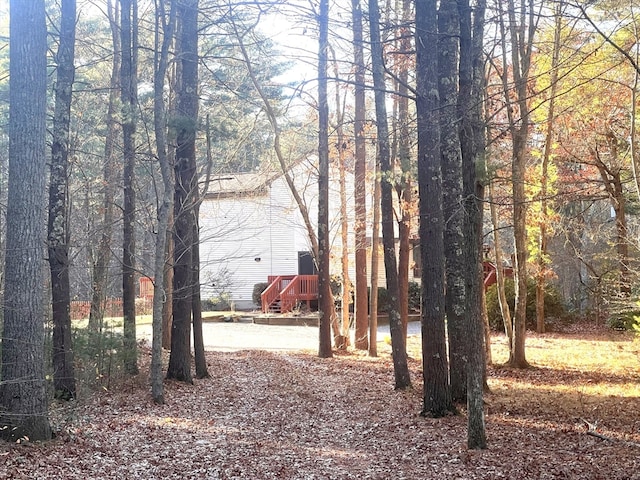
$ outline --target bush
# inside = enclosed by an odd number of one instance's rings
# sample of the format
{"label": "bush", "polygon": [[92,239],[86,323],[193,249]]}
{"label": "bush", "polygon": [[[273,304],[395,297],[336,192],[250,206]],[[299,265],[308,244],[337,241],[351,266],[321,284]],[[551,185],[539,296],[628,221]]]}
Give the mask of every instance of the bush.
{"label": "bush", "polygon": [[388,313],[389,309],[389,295],[388,290],[384,287],[378,287],[378,303],[377,307],[378,313]]}
{"label": "bush", "polygon": [[255,284],[253,290],[252,297],[254,304],[261,308],[262,305],[261,300],[261,295],[264,290],[269,286],[269,282],[261,282]]}
{"label": "bush", "polygon": [[[551,285],[547,285],[545,291],[545,320],[565,321],[569,319],[568,313],[556,288]],[[487,289],[486,297],[487,311],[490,327],[494,330],[504,332],[504,325],[499,305],[497,291],[497,283]],[[529,279],[527,287],[526,328],[532,330],[536,330],[536,307],[535,305],[536,289],[535,279]],[[505,292],[512,315],[514,310],[515,298],[514,283],[513,279],[505,279]]]}
{"label": "bush", "polygon": [[619,312],[615,314],[610,315],[607,321],[608,327],[616,330],[627,331],[636,330],[637,332],[640,328],[640,310],[636,309]]}
{"label": "bush", "polygon": [[122,348],[123,336],[121,332],[114,331],[111,326],[100,332],[92,332],[85,328],[72,328],[74,361],[78,390],[87,389],[88,391],[107,390],[118,380],[124,377],[124,353]]}
{"label": "bush", "polygon": [[415,312],[421,312],[421,285],[416,282],[409,282],[408,289],[408,305],[410,313]]}
{"label": "bush", "polygon": [[223,293],[218,296],[212,297],[208,299],[202,301],[202,311],[227,311],[231,310],[231,306],[230,297],[228,293]]}

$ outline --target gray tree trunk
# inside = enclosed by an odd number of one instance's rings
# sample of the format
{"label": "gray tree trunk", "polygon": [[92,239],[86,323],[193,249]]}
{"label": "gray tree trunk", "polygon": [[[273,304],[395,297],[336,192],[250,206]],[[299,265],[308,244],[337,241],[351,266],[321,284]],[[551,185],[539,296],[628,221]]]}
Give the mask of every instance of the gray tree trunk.
{"label": "gray tree trunk", "polygon": [[328,62],[328,39],[329,5],[328,0],[320,0],[318,21],[319,25],[318,83],[318,120],[319,124],[318,149],[319,164],[318,185],[319,192],[318,203],[318,252],[317,257],[319,274],[318,278],[320,322],[319,335],[319,356],[323,358],[332,357],[331,340],[331,317],[333,310],[333,304],[330,286],[330,256],[329,217],[328,213],[329,207],[328,182],[329,178],[329,151],[328,136],[329,116],[327,86]]}
{"label": "gray tree trunk", "polygon": [[[409,269],[411,257],[411,238],[413,211],[413,184],[412,180],[413,160],[411,156],[411,144],[412,140],[409,127],[412,120],[409,113],[409,78],[410,62],[400,62],[398,76],[398,131],[398,156],[401,172],[401,178],[398,186],[400,202],[400,218],[398,227],[399,243],[398,262],[399,296],[400,315],[403,328],[403,333],[406,343],[409,313]],[[409,53],[412,49],[412,37],[409,26],[412,18],[411,5],[410,0],[402,0],[402,27],[400,31],[399,51]]]}
{"label": "gray tree trunk", "polygon": [[441,156],[444,227],[444,245],[446,285],[445,308],[449,345],[449,356],[450,378],[452,400],[458,402],[466,399],[466,343],[467,335],[465,321],[466,290],[465,273],[466,259],[464,230],[465,212],[462,206],[463,179],[462,174],[462,156],[460,142],[461,131],[458,104],[458,48],[460,32],[457,0],[441,0],[438,12],[438,86],[440,101],[440,152]]}
{"label": "gray tree trunk", "polygon": [[25,436],[32,440],[48,440],[52,435],[48,417],[48,406],[44,365],[45,277],[46,205],[46,124],[47,102],[47,36],[44,0],[12,0],[10,4],[10,40],[11,44],[9,110],[9,168],[6,247],[4,311],[4,323],[2,335],[2,373],[0,387],[0,431],[3,437],[14,441]]}
{"label": "gray tree trunk", "polygon": [[118,178],[114,149],[118,127],[115,118],[119,94],[120,67],[121,61],[118,14],[119,10],[117,0],[114,7],[112,0],[108,0],[107,7],[113,46],[113,55],[109,97],[106,120],[106,131],[103,166],[103,195],[102,202],[103,214],[101,232],[92,271],[92,295],[88,328],[90,332],[97,333],[102,330],[108,282],[109,265],[112,253],[112,234],[114,219],[114,202]]}
{"label": "gray tree trunk", "polygon": [[[200,282],[199,227],[199,210],[200,200],[196,197],[194,206],[193,225],[192,258],[192,316],[193,330],[194,354],[196,378],[209,378],[205,354],[204,344],[201,295]],[[196,196],[198,196],[198,191],[196,186]]]}
{"label": "gray tree trunk", "polygon": [[121,0],[121,23],[120,28],[122,53],[121,76],[121,92],[124,170],[123,175],[124,198],[123,213],[123,262],[122,269],[123,295],[124,339],[123,347],[124,353],[124,367],[126,372],[130,374],[137,374],[136,310],[135,306],[136,290],[136,268],[135,255],[136,251],[135,222],[136,199],[135,186],[135,165],[136,161],[135,142],[137,102],[137,0]]}
{"label": "gray tree trunk", "polygon": [[370,318],[369,323],[369,349],[368,354],[372,357],[377,357],[378,300],[378,291],[379,277],[378,273],[379,267],[379,242],[380,210],[380,200],[381,194],[380,190],[379,169],[378,161],[376,161],[374,172],[373,201],[371,258],[370,306],[369,311]]}
{"label": "gray tree trunk", "polygon": [[61,7],[61,20],[57,61],[53,131],[51,154],[49,193],[48,242],[48,255],[51,277],[53,334],[53,368],[54,390],[56,398],[67,399],[75,398],[75,387],[74,358],[72,345],[70,307],[69,261],[68,200],[68,169],[70,112],[75,71],[74,64],[76,8],[76,0],[63,0]]}
{"label": "gray tree trunk", "polygon": [[422,416],[441,417],[454,410],[450,391],[444,311],[445,303],[445,267],[443,237],[444,223],[442,204],[440,133],[438,110],[440,105],[438,96],[437,51],[437,24],[435,0],[416,1],[416,68],[417,84],[416,97],[418,140],[418,177],[420,197],[419,205],[420,215],[420,239],[422,271],[422,347],[424,388]]}
{"label": "gray tree trunk", "polygon": [[482,251],[484,179],[477,179],[477,171],[484,171],[485,153],[485,131],[482,119],[482,109],[484,93],[483,51],[485,0],[477,2],[473,17],[468,0],[458,0],[458,9],[460,21],[460,62],[459,66],[460,80],[459,102],[461,123],[460,134],[463,179],[464,241],[465,318],[463,324],[467,333],[466,346],[466,375],[467,425],[467,444],[470,449],[483,449],[487,447],[484,411],[484,380],[486,369],[483,298]]}
{"label": "gray tree trunk", "polygon": [[167,377],[188,383],[192,383],[191,366],[191,328],[193,285],[192,270],[195,215],[195,205],[197,186],[195,154],[195,139],[197,128],[198,104],[198,65],[197,32],[198,0],[186,0],[177,4],[177,13],[179,21],[178,35],[179,39],[177,50],[179,59],[179,72],[175,124],[177,129],[176,136],[176,145],[174,215],[174,254],[173,317],[171,341],[171,349]]}
{"label": "gray tree trunk", "polygon": [[[377,132],[377,152],[381,173],[381,218],[385,269],[389,302],[389,319],[394,369],[395,389],[405,389],[411,387],[411,380],[409,372],[404,334],[399,309],[399,291],[398,272],[395,245],[393,199],[393,187],[391,183],[392,172],[390,154],[389,135],[386,106],[385,84],[382,46],[380,34],[380,18],[377,0],[369,0],[369,17],[372,57],[372,62]],[[372,291],[372,296],[378,293]]]}
{"label": "gray tree trunk", "polygon": [[367,336],[368,307],[367,292],[367,280],[366,207],[366,148],[365,125],[366,117],[365,94],[365,75],[362,8],[360,0],[352,0],[353,43],[354,47],[354,143],[355,151],[354,184],[355,222],[354,226],[355,238],[355,303],[354,307],[355,323],[355,348],[364,350],[370,348]]}
{"label": "gray tree trunk", "polygon": [[162,41],[156,44],[154,64],[154,130],[156,145],[156,150],[164,187],[162,198],[158,212],[158,225],[154,258],[154,287],[152,329],[152,357],[150,373],[153,401],[158,404],[164,404],[162,351],[163,335],[163,307],[167,300],[164,288],[165,282],[165,274],[167,270],[166,253],[167,236],[170,214],[173,207],[173,188],[174,184],[173,171],[167,150],[166,117],[166,106],[164,100],[164,91],[165,81],[168,65],[169,47],[173,39],[175,23],[175,5],[171,3],[169,12],[166,11],[165,3],[161,2],[156,13],[156,39],[162,38]]}

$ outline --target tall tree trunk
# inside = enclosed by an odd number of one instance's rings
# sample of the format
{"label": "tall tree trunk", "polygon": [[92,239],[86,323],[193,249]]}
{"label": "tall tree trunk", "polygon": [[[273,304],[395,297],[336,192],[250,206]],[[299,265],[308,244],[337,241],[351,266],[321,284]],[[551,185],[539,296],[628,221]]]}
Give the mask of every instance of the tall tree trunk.
{"label": "tall tree trunk", "polygon": [[[196,197],[194,206],[192,256],[192,313],[193,331],[194,351],[196,378],[209,378],[205,354],[204,343],[200,281],[199,226],[199,214],[200,200]],[[196,194],[199,198],[198,192],[196,186]]]}
{"label": "tall tree trunk", "polygon": [[380,188],[379,162],[376,159],[373,178],[374,183],[373,192],[372,240],[371,247],[371,269],[369,323],[369,356],[377,358],[378,299],[379,261],[379,239],[380,217],[380,199],[381,195]]}
{"label": "tall tree trunk", "polygon": [[355,349],[366,350],[369,346],[369,340],[367,336],[368,307],[367,292],[367,255],[366,232],[366,149],[365,126],[366,117],[365,96],[365,74],[362,9],[360,0],[352,0],[353,43],[354,47],[354,135],[355,153],[354,182],[355,222],[354,226],[355,240],[355,303],[354,307],[355,325]]}
{"label": "tall tree trunk", "polygon": [[[174,256],[173,227],[173,195],[172,193],[171,208],[168,215],[168,220],[166,238],[165,260],[167,263],[164,278],[164,291],[165,299],[162,312],[162,347],[169,351],[171,347],[171,336],[173,316],[173,260]],[[175,183],[174,172],[171,173],[172,183],[172,190]],[[169,155],[170,159],[175,157],[173,155]]]}
{"label": "tall tree trunk", "polygon": [[195,214],[195,204],[197,188],[195,153],[195,139],[197,127],[198,105],[198,51],[197,34],[198,0],[185,0],[177,4],[177,13],[179,21],[178,35],[179,39],[177,50],[180,61],[175,124],[177,125],[176,144],[174,212],[174,254],[173,315],[171,349],[167,377],[188,383],[192,383],[191,368],[191,324],[193,283],[192,272]]}
{"label": "tall tree trunk", "polygon": [[[243,40],[245,32],[241,32],[236,23],[233,28],[252,83],[264,105],[266,114],[273,131],[273,149],[285,179],[302,217],[309,239],[318,270],[319,280],[318,288],[319,292],[319,308],[328,323],[329,337],[331,337],[331,329],[333,328],[335,341],[339,344],[340,328],[336,314],[329,280],[324,281],[319,279],[323,275],[320,270],[321,255],[327,255],[327,275],[329,275],[329,258],[328,223],[326,234],[326,245],[321,249],[319,234],[315,232],[309,211],[302,196],[298,191],[280,144],[280,129],[276,112],[256,75]],[[322,61],[322,53],[319,57],[319,64],[324,62],[324,68],[328,68],[328,54],[326,51]],[[323,22],[329,22],[328,17],[325,21],[320,14],[319,24],[322,28]],[[327,31],[324,51],[328,48],[328,29]],[[320,172],[319,176],[318,188],[323,183],[319,180],[324,174]],[[319,167],[324,161],[321,153],[319,159]],[[326,118],[328,133],[328,104],[327,106]],[[319,148],[324,148],[323,141],[320,139]],[[323,351],[326,355],[326,347],[319,347]],[[325,121],[321,118],[324,113],[319,117],[319,123]],[[327,151],[327,173],[328,171],[328,149]],[[329,148],[328,138],[325,147]],[[324,328],[321,321],[321,333]],[[321,77],[319,85],[324,81]],[[319,112],[324,108],[321,104]],[[323,42],[321,34],[320,45]],[[326,284],[326,291],[322,293]],[[320,87],[318,94],[320,98]],[[324,50],[320,46],[320,51]],[[318,233],[321,230],[319,226]],[[329,341],[329,349],[331,344]]]}
{"label": "tall tree trunk", "polygon": [[467,334],[465,322],[466,315],[465,308],[466,296],[465,265],[470,259],[466,258],[464,230],[465,212],[461,207],[463,186],[460,134],[466,132],[460,128],[459,116],[468,112],[458,112],[458,46],[460,34],[457,0],[441,0],[438,12],[438,86],[440,102],[440,152],[441,156],[443,209],[445,227],[444,234],[445,275],[446,279],[445,300],[445,311],[449,343],[449,362],[451,393],[453,402],[466,400],[466,344]]}
{"label": "tall tree trunk", "polygon": [[102,202],[103,216],[99,243],[92,271],[92,295],[88,328],[90,332],[97,333],[102,331],[109,275],[108,275],[111,256],[112,233],[114,220],[114,202],[118,180],[114,148],[118,127],[115,117],[119,94],[121,54],[118,17],[119,13],[118,0],[113,5],[112,0],[107,0],[107,7],[113,46],[113,55],[109,97],[106,120],[106,132],[104,152],[103,179],[103,195]]}
{"label": "tall tree trunk", "polygon": [[550,82],[549,100],[546,124],[545,143],[542,162],[540,201],[540,215],[541,215],[538,239],[536,287],[536,328],[538,333],[544,333],[546,329],[545,322],[545,301],[544,297],[546,284],[548,264],[547,253],[549,212],[548,211],[548,168],[551,157],[554,134],[555,112],[555,103],[558,87],[558,72],[561,43],[563,2],[561,1],[555,6],[555,23]]}
{"label": "tall tree trunk", "polygon": [[158,225],[154,258],[154,278],[152,353],[151,369],[150,373],[152,390],[152,397],[155,403],[164,404],[162,348],[163,344],[163,305],[167,303],[165,291],[165,272],[167,272],[166,251],[167,236],[171,210],[173,206],[173,195],[174,181],[172,168],[167,149],[167,122],[166,107],[164,99],[164,89],[169,57],[169,47],[173,39],[175,24],[175,4],[171,3],[167,13],[165,2],[161,0],[156,11],[154,74],[154,128],[157,156],[163,182],[163,190],[161,202],[158,211]]}
{"label": "tall tree trunk", "polygon": [[465,215],[463,224],[464,240],[463,245],[464,251],[465,315],[464,326],[467,332],[466,355],[467,443],[470,449],[486,449],[486,436],[484,412],[484,379],[486,370],[484,341],[483,290],[481,257],[483,232],[482,202],[484,197],[483,178],[478,181],[477,172],[484,170],[485,154],[485,143],[484,126],[481,121],[484,88],[483,50],[485,0],[477,3],[473,18],[468,0],[457,0],[460,26],[459,105],[461,122],[459,131],[461,151],[463,180],[462,205]]}
{"label": "tall tree trunk", "polygon": [[435,0],[416,1],[416,75],[417,79],[416,100],[418,136],[418,175],[420,198],[420,240],[422,271],[422,345],[424,390],[422,416],[441,417],[454,410],[452,402],[449,382],[444,311],[445,301],[445,267],[443,237],[444,223],[442,204],[440,134],[438,114],[439,104],[437,86],[438,82],[437,65],[437,24]]}
{"label": "tall tree trunk", "polygon": [[[513,337],[510,347],[509,365],[518,368],[525,368],[529,366],[525,354],[527,286],[527,243],[526,220],[527,202],[525,194],[525,177],[528,134],[529,136],[529,113],[527,84],[529,80],[533,40],[536,29],[533,0],[522,0],[517,13],[514,0],[507,0],[506,15],[500,16],[500,31],[503,39],[510,38],[511,45],[505,47],[503,54],[503,62],[505,66],[502,77],[505,102],[507,106],[508,125],[512,142],[512,166],[511,170],[512,184],[514,243],[515,259],[514,271],[515,277],[515,301]],[[511,69],[507,69],[507,56],[509,49],[511,53]],[[511,72],[512,82],[508,77]],[[508,23],[505,27],[505,16]]]}
{"label": "tall tree trunk", "polygon": [[47,37],[44,0],[11,0],[10,5],[10,42],[11,46],[9,92],[9,165],[8,198],[6,218],[6,248],[11,254],[6,255],[5,271],[4,322],[2,334],[2,354],[0,396],[0,436],[13,441],[25,437],[32,441],[51,439],[52,434],[48,417],[48,401],[44,368],[45,271],[46,211],[46,124],[47,102]]}
{"label": "tall tree trunk", "polygon": [[[393,187],[391,183],[392,170],[391,165],[387,115],[382,44],[380,36],[380,18],[377,0],[369,0],[369,18],[371,42],[372,62],[377,132],[377,151],[381,172],[381,212],[385,270],[389,300],[389,319],[396,389],[405,389],[411,386],[411,380],[409,372],[404,335],[399,310],[399,291],[397,262],[395,250],[394,216],[393,207]],[[372,291],[372,296],[378,293]]]}
{"label": "tall tree trunk", "polygon": [[[616,242],[615,242],[618,261],[618,293],[621,298],[627,298],[631,293],[629,257],[629,244],[627,223],[626,216],[626,199],[624,195],[623,181],[620,170],[615,170],[610,168],[601,160],[598,152],[594,150],[593,155],[606,191],[608,195],[615,214]],[[611,133],[609,140],[613,158],[618,158],[617,146],[616,144],[617,140]]]}
{"label": "tall tree trunk", "polygon": [[[335,93],[336,115],[336,124],[334,128],[336,133],[337,159],[339,174],[340,223],[341,249],[341,307],[340,331],[339,335],[334,335],[336,348],[345,349],[350,345],[350,314],[351,292],[351,282],[349,274],[349,250],[348,243],[349,221],[347,213],[346,174],[346,152],[347,146],[344,131],[344,102],[341,102],[340,89],[336,88]],[[334,75],[337,80],[340,74],[335,53],[332,49]]]}
{"label": "tall tree trunk", "polygon": [[75,396],[75,380],[71,331],[69,267],[68,194],[68,170],[70,113],[75,70],[74,65],[76,6],[75,0],[64,0],[61,5],[61,20],[57,61],[53,131],[51,154],[49,193],[48,251],[51,279],[53,326],[53,376],[55,397],[69,400]]}
{"label": "tall tree trunk", "polygon": [[[411,143],[409,128],[411,121],[409,114],[409,71],[410,61],[401,61],[398,76],[398,122],[399,126],[398,155],[401,172],[401,177],[399,185],[400,209],[400,218],[398,228],[399,242],[398,265],[399,291],[399,303],[401,320],[403,328],[403,333],[406,343],[409,313],[409,270],[411,255],[411,237],[413,198]],[[399,48],[401,52],[410,52],[412,48],[412,37],[409,26],[412,18],[411,5],[410,0],[402,0],[402,27],[400,31],[400,40]]]}
{"label": "tall tree trunk", "polygon": [[493,181],[489,185],[489,199],[491,218],[493,229],[493,234],[496,269],[496,286],[499,306],[502,317],[506,335],[509,341],[510,346],[513,341],[513,326],[510,308],[506,297],[502,253],[500,234],[500,228],[495,201],[495,196],[493,192]]}
{"label": "tall tree trunk", "polygon": [[318,186],[319,191],[318,202],[318,252],[317,256],[318,270],[318,298],[320,316],[319,339],[319,356],[323,358],[332,357],[331,340],[331,330],[332,298],[330,284],[329,216],[328,212],[329,208],[328,182],[329,178],[329,153],[328,132],[329,116],[327,86],[328,62],[328,39],[329,5],[328,0],[320,0],[318,21],[319,25],[318,83],[318,120],[319,124],[318,151],[319,163]]}
{"label": "tall tree trunk", "polygon": [[121,85],[123,148],[124,170],[123,179],[124,195],[123,218],[123,277],[124,357],[124,367],[126,372],[130,374],[137,374],[136,310],[135,306],[136,290],[136,268],[135,255],[136,251],[135,232],[135,215],[136,205],[135,182],[135,142],[137,99],[137,0],[121,0],[121,42],[122,50]]}

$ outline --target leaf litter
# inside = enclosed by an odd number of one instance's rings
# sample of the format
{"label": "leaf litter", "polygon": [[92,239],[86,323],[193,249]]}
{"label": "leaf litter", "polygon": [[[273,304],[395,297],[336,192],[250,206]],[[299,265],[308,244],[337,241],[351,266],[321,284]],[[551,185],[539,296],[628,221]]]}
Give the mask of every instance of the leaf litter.
{"label": "leaf litter", "polygon": [[[421,418],[422,376],[418,337],[408,342],[413,389],[394,392],[390,348],[381,341],[378,359],[357,351],[337,352],[333,359],[319,359],[314,352],[270,352],[251,350],[232,352],[206,352],[210,378],[194,380],[194,385],[165,381],[165,405],[153,404],[145,375],[122,381],[110,391],[96,393],[73,404],[54,404],[51,415],[57,438],[47,443],[0,444],[0,479],[279,479],[561,479],[640,479],[640,374],[637,343],[630,337],[616,338],[597,332],[587,335],[571,334],[530,335],[527,344],[531,369],[517,370],[491,365],[488,381],[491,392],[485,395],[488,450],[472,452],[466,448],[466,419],[463,405],[459,415],[439,419]],[[506,342],[503,336],[494,337],[494,359],[505,361]],[[148,371],[149,350],[143,346],[141,371]]]}

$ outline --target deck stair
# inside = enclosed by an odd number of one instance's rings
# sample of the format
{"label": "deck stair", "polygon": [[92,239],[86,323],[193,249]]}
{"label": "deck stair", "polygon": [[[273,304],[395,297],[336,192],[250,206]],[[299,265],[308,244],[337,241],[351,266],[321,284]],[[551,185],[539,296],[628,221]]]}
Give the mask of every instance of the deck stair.
{"label": "deck stair", "polygon": [[310,309],[310,302],[318,298],[318,282],[317,275],[281,275],[277,276],[269,276],[268,279],[269,286],[261,293],[262,313],[289,313],[299,305],[304,302]]}

